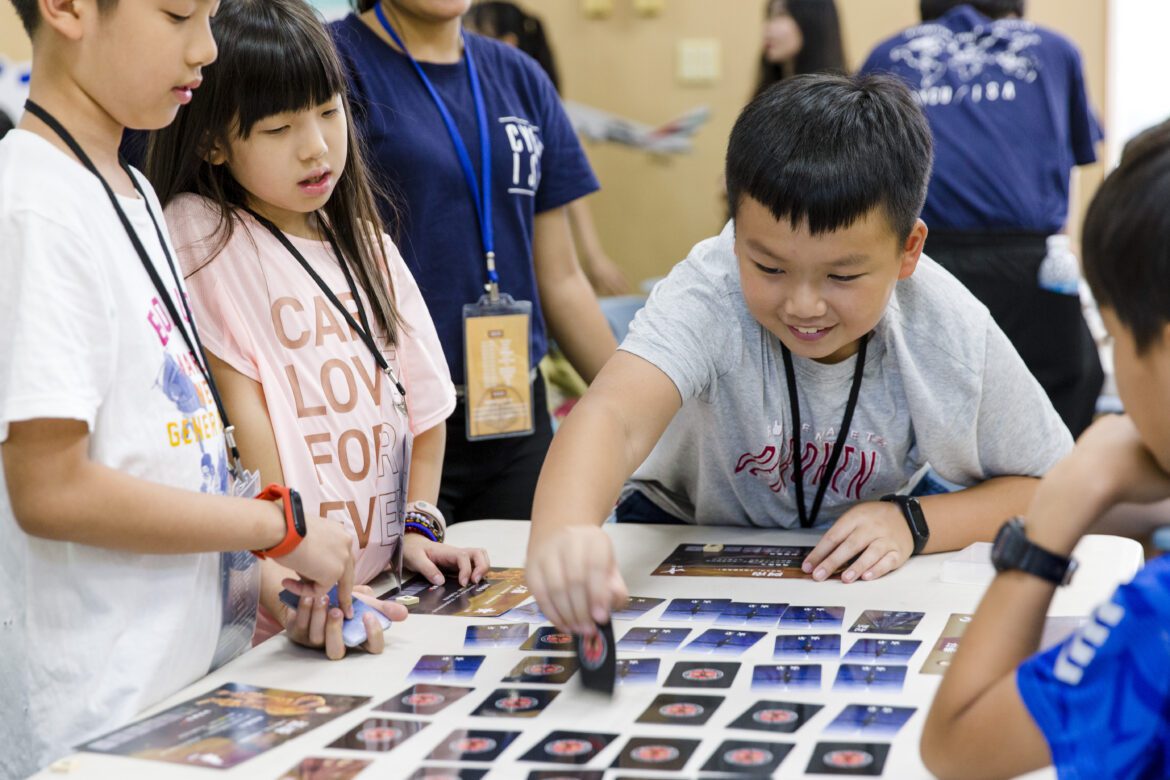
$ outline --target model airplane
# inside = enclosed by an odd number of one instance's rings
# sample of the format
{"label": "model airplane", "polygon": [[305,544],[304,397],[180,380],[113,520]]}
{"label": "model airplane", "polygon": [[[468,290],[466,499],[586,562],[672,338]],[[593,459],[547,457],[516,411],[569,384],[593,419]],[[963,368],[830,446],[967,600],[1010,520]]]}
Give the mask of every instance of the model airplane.
{"label": "model airplane", "polygon": [[707,106],[700,106],[664,124],[654,127],[602,110],[567,100],[564,105],[574,129],[588,140],[621,144],[659,154],[675,154],[688,152],[692,149],[691,138],[699,128],[709,120],[711,111]]}

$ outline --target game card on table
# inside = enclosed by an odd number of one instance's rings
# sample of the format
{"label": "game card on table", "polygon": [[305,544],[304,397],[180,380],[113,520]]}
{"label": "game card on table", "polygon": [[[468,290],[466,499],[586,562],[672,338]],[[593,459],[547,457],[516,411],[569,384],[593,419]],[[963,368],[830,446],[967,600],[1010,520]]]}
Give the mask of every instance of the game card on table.
{"label": "game card on table", "polygon": [[819,712],[824,707],[819,704],[764,700],[760,700],[727,726],[727,728],[780,733],[794,733],[805,723]]}

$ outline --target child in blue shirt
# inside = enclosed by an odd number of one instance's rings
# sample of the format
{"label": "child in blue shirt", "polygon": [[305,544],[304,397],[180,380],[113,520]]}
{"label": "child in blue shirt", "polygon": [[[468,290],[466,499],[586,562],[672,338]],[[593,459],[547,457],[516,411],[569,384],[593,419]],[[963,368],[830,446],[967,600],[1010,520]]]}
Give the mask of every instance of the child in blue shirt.
{"label": "child in blue shirt", "polygon": [[1084,627],[1060,645],[1033,656],[1055,586],[1006,551],[1014,533],[1022,531],[1028,542],[1061,559],[1069,555],[1079,539],[1105,511],[1119,503],[1147,503],[1170,497],[1170,419],[1164,402],[1170,384],[1170,224],[1165,205],[1170,199],[1170,123],[1163,123],[1129,144],[1118,169],[1105,180],[1087,214],[1083,238],[1085,273],[1114,342],[1116,381],[1127,415],[1101,418],[1081,437],[1072,453],[1045,476],[1021,525],[1002,530],[993,558],[1001,572],[988,590],[937,695],[923,732],[922,751],[925,765],[941,778],[1012,777],[1053,763],[1061,778],[1166,778],[1170,772],[1170,733],[1166,716],[1170,692],[1170,557],[1157,558],[1096,611]]}

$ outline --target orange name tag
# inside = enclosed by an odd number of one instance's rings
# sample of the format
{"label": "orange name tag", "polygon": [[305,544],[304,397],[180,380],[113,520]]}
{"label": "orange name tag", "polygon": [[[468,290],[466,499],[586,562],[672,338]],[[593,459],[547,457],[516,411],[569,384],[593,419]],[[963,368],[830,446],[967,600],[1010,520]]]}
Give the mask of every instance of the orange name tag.
{"label": "orange name tag", "polygon": [[530,347],[531,303],[507,300],[494,304],[482,302],[464,307],[467,439],[475,440],[530,435],[534,429],[532,386],[530,379]]}

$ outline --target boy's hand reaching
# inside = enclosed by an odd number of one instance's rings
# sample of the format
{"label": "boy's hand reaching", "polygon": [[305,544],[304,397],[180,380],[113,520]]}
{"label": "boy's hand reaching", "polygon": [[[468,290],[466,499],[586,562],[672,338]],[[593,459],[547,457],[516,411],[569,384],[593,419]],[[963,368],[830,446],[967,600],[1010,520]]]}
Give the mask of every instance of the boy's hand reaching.
{"label": "boy's hand reaching", "polygon": [[555,536],[530,547],[526,569],[526,580],[545,616],[559,629],[583,636],[591,636],[597,632],[596,626],[610,621],[610,611],[624,605],[628,599],[628,590],[618,568],[610,537],[598,526],[571,526],[557,531]]}
{"label": "boy's hand reaching", "polygon": [[818,581],[825,580],[842,567],[848,565],[841,575],[842,582],[849,583],[861,579],[866,581],[876,579],[903,565],[912,554],[914,546],[913,537],[899,507],[894,503],[870,501],[854,506],[838,519],[826,532],[802,564],[802,570]]}
{"label": "boy's hand reaching", "polygon": [[417,533],[407,533],[404,538],[404,562],[408,568],[424,577],[433,584],[441,586],[445,581],[441,568],[453,571],[461,587],[479,582],[490,569],[490,561],[487,551],[481,548],[463,548],[443,543],[437,543]]}

